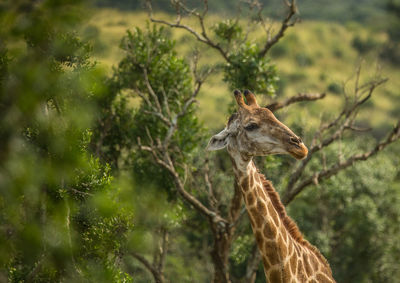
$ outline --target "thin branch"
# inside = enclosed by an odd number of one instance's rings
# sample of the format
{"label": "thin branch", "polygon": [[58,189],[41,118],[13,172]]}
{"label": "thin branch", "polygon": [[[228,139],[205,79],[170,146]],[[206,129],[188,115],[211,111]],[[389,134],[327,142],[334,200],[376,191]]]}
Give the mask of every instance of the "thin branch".
{"label": "thin branch", "polygon": [[[293,190],[295,183],[298,181],[312,157],[315,153],[330,145],[335,141],[342,137],[344,130],[350,130],[354,131],[358,129],[353,124],[358,113],[358,109],[367,101],[371,98],[372,94],[376,87],[386,82],[386,78],[366,83],[362,87],[357,87],[357,91],[362,90],[361,94],[357,94],[356,100],[350,105],[344,105],[344,108],[338,116],[329,123],[322,125],[318,131],[314,135],[308,155],[291,175],[288,183],[286,187],[286,194]],[[317,140],[321,139],[322,134],[330,129],[338,127],[336,131],[328,137],[317,143]],[[363,93],[367,95],[362,98]]]}
{"label": "thin branch", "polygon": [[235,180],[234,185],[234,194],[231,200],[229,208],[229,219],[231,231],[231,234],[233,234],[235,228],[239,222],[239,221],[244,214],[246,210],[247,209],[241,209],[242,207],[242,193],[240,188],[237,182]]}
{"label": "thin branch", "polygon": [[282,22],[280,29],[276,35],[271,38],[268,38],[263,48],[259,53],[259,57],[264,57],[271,47],[275,44],[283,37],[285,32],[288,27],[294,26],[297,21],[297,19],[293,20],[293,16],[297,14],[297,9],[296,0],[293,0],[289,1],[285,1],[287,6],[288,6],[289,11],[285,18]]}
{"label": "thin branch", "polygon": [[[70,225],[70,207],[67,198],[64,198],[64,200],[66,207],[67,212],[66,215],[66,223],[65,223],[67,231],[68,240],[68,244],[70,251],[71,260],[74,267],[77,273],[82,276],[83,275],[82,272],[78,266],[75,259],[74,254],[72,243],[72,239]],[[62,180],[62,185],[64,188],[64,180]]]}
{"label": "thin branch", "polygon": [[146,258],[139,254],[135,252],[130,252],[130,256],[131,255],[144,265],[146,269],[150,271],[153,276],[156,283],[164,283],[165,279],[164,281],[163,275],[158,272],[158,271]]}
{"label": "thin branch", "polygon": [[287,99],[281,102],[274,102],[266,106],[264,106],[273,112],[279,109],[289,106],[289,105],[297,102],[308,101],[312,101],[320,99],[323,99],[326,95],[325,93],[309,94],[304,93],[300,93]]}
{"label": "thin branch", "polygon": [[248,283],[252,283],[255,282],[256,277],[256,273],[261,260],[261,255],[257,246],[254,242],[253,246],[252,251],[249,258],[247,262],[245,278],[244,276],[244,282]]}
{"label": "thin branch", "polygon": [[146,68],[143,68],[143,74],[146,85],[149,92],[149,93],[153,99],[156,104],[157,109],[162,113],[162,109],[159,101],[157,96],[154,91],[150,83],[148,75],[147,70]]}
{"label": "thin branch", "polygon": [[360,161],[364,161],[375,155],[380,151],[390,144],[400,139],[400,119],[397,124],[387,138],[383,141],[377,144],[371,151],[361,154],[356,154],[350,157],[344,161],[340,161],[326,170],[322,170],[314,174],[307,179],[302,182],[298,185],[292,190],[288,191],[282,198],[282,203],[285,205],[289,204],[294,198],[297,195],[306,187],[313,184],[318,184],[319,181],[326,179],[336,174],[342,170],[352,165],[356,162]]}
{"label": "thin branch", "polygon": [[208,200],[210,204],[214,211],[217,211],[218,207],[218,201],[215,196],[214,193],[213,186],[210,180],[209,174],[209,170],[208,159],[206,159],[204,165],[204,179],[207,189],[207,194]]}
{"label": "thin branch", "polygon": [[152,22],[161,24],[166,25],[172,28],[176,28],[183,29],[187,31],[193,35],[197,40],[211,47],[219,52],[224,58],[227,62],[231,62],[227,52],[217,43],[213,42],[209,37],[206,31],[205,22],[204,24],[205,17],[208,11],[208,0],[203,0],[204,5],[204,9],[202,13],[198,13],[193,10],[188,9],[181,1],[175,1],[176,6],[177,5],[190,15],[193,15],[197,17],[201,28],[201,33],[198,32],[191,27],[180,23],[182,17],[178,16],[175,22],[170,22],[163,20],[156,19],[153,17],[153,13],[152,9],[151,0],[146,0],[148,10],[150,19]]}
{"label": "thin branch", "polygon": [[158,252],[157,261],[153,263],[156,267],[159,273],[162,274],[163,272],[164,267],[165,259],[167,253],[169,241],[169,234],[168,230],[164,227],[161,227],[161,238],[158,249]]}

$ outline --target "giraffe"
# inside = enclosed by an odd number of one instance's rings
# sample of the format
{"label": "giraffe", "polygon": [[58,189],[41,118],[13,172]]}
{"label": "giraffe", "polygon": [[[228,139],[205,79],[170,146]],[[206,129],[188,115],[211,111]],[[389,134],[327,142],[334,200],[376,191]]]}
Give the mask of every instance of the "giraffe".
{"label": "giraffe", "polygon": [[303,282],[335,282],[328,262],[316,248],[304,239],[296,224],[287,214],[278,194],[271,183],[263,175],[259,173],[252,159],[255,156],[264,156],[272,154],[289,154],[298,160],[307,157],[308,150],[300,138],[295,135],[291,130],[277,119],[269,109],[260,107],[257,103],[255,95],[248,90],[244,91],[247,102],[246,104],[240,91],[236,90],[234,94],[238,107],[238,111],[230,117],[227,126],[219,133],[211,138],[207,147],[208,150],[218,150],[226,147],[232,161],[236,182],[240,186],[257,244],[262,257],[265,275],[269,283]]}

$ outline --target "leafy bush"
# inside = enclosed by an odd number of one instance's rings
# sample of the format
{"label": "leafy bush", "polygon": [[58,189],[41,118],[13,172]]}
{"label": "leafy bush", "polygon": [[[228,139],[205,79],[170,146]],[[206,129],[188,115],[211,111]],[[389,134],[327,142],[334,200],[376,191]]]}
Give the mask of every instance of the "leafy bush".
{"label": "leafy bush", "polygon": [[314,60],[309,55],[302,53],[298,54],[296,54],[295,58],[296,62],[300,67],[304,67],[311,66],[314,64]]}
{"label": "leafy bush", "polygon": [[[395,266],[399,259],[399,246],[395,244],[400,228],[392,226],[391,221],[400,219],[398,184],[396,180],[396,160],[388,157],[391,152],[367,161],[361,163],[321,184],[305,192],[290,206],[290,212],[298,221],[299,226],[309,240],[317,245],[330,261],[335,279],[339,282],[386,282],[399,275],[399,271]],[[364,139],[345,143],[344,150],[353,152],[369,143]],[[325,157],[328,161],[336,156],[339,149],[335,146]]]}
{"label": "leafy bush", "polygon": [[352,43],[352,45],[360,54],[364,54],[376,49],[379,45],[373,38],[369,37],[365,38],[367,39],[363,39],[358,35],[357,35],[353,38]]}
{"label": "leafy bush", "polygon": [[270,53],[272,58],[276,57],[277,58],[283,57],[289,54],[290,48],[289,50],[289,45],[284,42],[280,43],[282,44],[275,45],[271,48]]}
{"label": "leafy bush", "polygon": [[230,19],[225,21],[217,23],[213,28],[216,35],[221,39],[225,41],[230,42],[241,37],[243,32],[242,28],[239,24],[237,20],[235,21]]}
{"label": "leafy bush", "polygon": [[271,63],[269,58],[265,57],[260,58],[259,54],[260,50],[258,45],[247,42],[241,45],[234,53],[229,56],[230,63],[227,63],[224,67],[224,81],[228,83],[231,89],[251,89],[255,92],[264,93],[272,96],[276,90],[278,79],[276,67]]}
{"label": "leafy bush", "polygon": [[342,93],[343,89],[343,88],[339,83],[335,82],[331,82],[328,86],[328,91],[335,94],[339,94]]}
{"label": "leafy bush", "polygon": [[[0,34],[3,45],[0,54],[0,116],[0,144],[0,249],[2,256],[0,260],[0,280],[7,278],[11,282],[52,282],[59,281],[80,282],[84,280],[95,281],[93,276],[99,271],[110,270],[104,281],[126,280],[127,276],[115,262],[126,239],[125,235],[132,227],[132,209],[125,209],[119,194],[123,189],[115,186],[108,166],[99,162],[88,150],[94,113],[97,109],[97,102],[104,92],[103,73],[89,60],[91,47],[77,38],[73,29],[78,22],[77,12],[79,1],[56,1],[48,0],[37,3],[24,3],[24,8],[15,2],[7,2],[9,21]],[[21,42],[27,47],[20,49]]]}

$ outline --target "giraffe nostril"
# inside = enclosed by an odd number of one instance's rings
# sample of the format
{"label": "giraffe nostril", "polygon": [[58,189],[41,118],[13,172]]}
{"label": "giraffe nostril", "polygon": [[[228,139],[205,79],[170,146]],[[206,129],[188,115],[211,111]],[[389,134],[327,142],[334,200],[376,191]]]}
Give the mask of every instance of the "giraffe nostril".
{"label": "giraffe nostril", "polygon": [[290,143],[296,146],[299,146],[302,141],[300,138],[296,137],[290,137],[289,142]]}

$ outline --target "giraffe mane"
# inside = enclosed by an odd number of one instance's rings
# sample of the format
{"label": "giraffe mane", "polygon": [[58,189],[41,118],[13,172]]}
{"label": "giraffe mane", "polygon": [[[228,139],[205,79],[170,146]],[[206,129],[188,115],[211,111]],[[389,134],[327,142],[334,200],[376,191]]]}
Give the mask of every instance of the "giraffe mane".
{"label": "giraffe mane", "polygon": [[295,241],[304,246],[310,250],[329,268],[329,264],[325,257],[321,254],[317,248],[304,239],[302,234],[299,229],[297,225],[287,214],[285,208],[280,199],[280,197],[269,180],[267,180],[265,176],[258,171],[259,176],[264,188],[268,195],[284,226]]}

